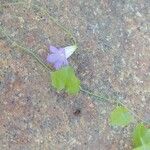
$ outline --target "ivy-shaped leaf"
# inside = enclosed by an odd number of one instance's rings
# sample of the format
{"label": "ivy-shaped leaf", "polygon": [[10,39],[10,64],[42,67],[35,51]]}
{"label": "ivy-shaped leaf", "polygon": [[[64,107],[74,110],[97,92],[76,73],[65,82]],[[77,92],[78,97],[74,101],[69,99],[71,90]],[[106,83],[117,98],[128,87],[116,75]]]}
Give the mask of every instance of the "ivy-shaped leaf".
{"label": "ivy-shaped leaf", "polygon": [[150,143],[146,144],[143,144],[142,146],[132,149],[135,150],[150,150]]}
{"label": "ivy-shaped leaf", "polygon": [[138,146],[142,145],[142,139],[145,134],[146,130],[145,126],[142,124],[138,124],[134,130],[133,133],[133,143],[134,147],[138,147]]}
{"label": "ivy-shaped leaf", "polygon": [[150,143],[150,129],[147,129],[144,136],[143,135],[143,139],[144,143]]}
{"label": "ivy-shaped leaf", "polygon": [[66,67],[64,67],[58,70],[51,73],[51,75],[52,85],[59,91],[64,89],[70,94],[75,94],[79,92],[80,88],[80,80],[76,77],[73,69],[71,68],[73,67],[68,66]]}
{"label": "ivy-shaped leaf", "polygon": [[134,130],[133,135],[133,145],[135,149],[133,150],[150,150],[150,129],[148,129],[142,124],[138,124]]}
{"label": "ivy-shaped leaf", "polygon": [[111,113],[110,117],[110,121],[111,125],[121,126],[125,126],[129,124],[129,123],[133,121],[133,116],[131,114],[125,107],[121,106],[117,106]]}

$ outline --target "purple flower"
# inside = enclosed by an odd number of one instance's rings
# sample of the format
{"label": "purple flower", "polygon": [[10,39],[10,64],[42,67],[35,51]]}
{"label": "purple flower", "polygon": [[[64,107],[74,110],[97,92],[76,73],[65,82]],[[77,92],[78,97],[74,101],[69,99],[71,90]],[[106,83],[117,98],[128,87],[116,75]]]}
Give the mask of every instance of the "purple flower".
{"label": "purple flower", "polygon": [[50,49],[49,47],[51,54],[48,55],[47,60],[48,62],[54,64],[55,69],[59,69],[64,66],[67,66],[68,65],[68,61],[67,58],[71,56],[71,55],[75,50],[77,47],[76,45],[72,45],[74,46],[70,46],[63,48],[57,48],[53,46],[50,46]]}

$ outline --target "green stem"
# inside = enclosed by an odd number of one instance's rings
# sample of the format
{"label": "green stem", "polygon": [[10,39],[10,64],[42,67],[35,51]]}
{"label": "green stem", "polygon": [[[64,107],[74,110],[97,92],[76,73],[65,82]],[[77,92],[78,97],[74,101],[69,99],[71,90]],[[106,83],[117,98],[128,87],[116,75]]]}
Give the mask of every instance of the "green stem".
{"label": "green stem", "polygon": [[5,35],[8,40],[13,44],[19,48],[30,54],[32,56],[45,68],[47,69],[45,70],[49,70],[50,69],[46,64],[45,66],[45,62],[44,64],[43,61],[32,51],[31,50],[24,47],[18,44],[17,43],[17,42],[13,40],[9,37],[7,31],[6,33],[6,29],[5,31],[1,26],[0,29],[0,30],[3,35]]}
{"label": "green stem", "polygon": [[[65,32],[66,32],[67,35],[71,37],[69,38],[74,42],[71,44],[76,45],[77,45],[77,43],[75,38],[71,32],[61,24],[53,17],[50,15],[49,14],[46,8],[44,9],[43,7],[39,7],[39,6],[32,3],[31,2],[31,6],[33,6],[37,8],[43,13],[48,16],[49,19],[51,20]],[[7,4],[2,4],[2,6],[9,5],[17,5],[21,4],[24,5],[22,4],[26,5],[26,3],[24,2],[15,2],[13,3],[9,4],[11,3]]]}
{"label": "green stem", "polygon": [[[81,91],[89,95],[93,96],[102,101],[106,101],[110,103],[112,103],[123,106],[124,107],[136,118],[140,121],[146,124],[150,124],[142,119],[129,108],[122,102],[117,100],[110,100],[112,101],[108,100],[110,99],[108,95],[107,95],[104,97],[100,95],[94,93],[84,89],[81,87],[80,86],[80,91]],[[108,98],[106,98],[107,96]]]}
{"label": "green stem", "polygon": [[[99,95],[84,89],[85,88],[80,87],[80,91],[87,94],[95,97],[102,101],[107,101],[111,102],[108,98],[108,96],[106,94],[105,96]],[[107,98],[106,99],[106,97],[107,97]]]}

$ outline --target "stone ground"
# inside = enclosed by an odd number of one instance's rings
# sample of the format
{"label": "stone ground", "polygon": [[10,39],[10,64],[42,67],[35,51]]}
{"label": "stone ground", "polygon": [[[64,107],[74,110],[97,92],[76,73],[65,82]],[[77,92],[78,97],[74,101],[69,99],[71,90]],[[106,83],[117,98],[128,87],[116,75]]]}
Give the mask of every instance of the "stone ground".
{"label": "stone ground", "polygon": [[[85,88],[92,90],[96,93],[110,95],[112,99],[116,98],[123,102],[130,108],[140,117],[145,120],[150,120],[150,51],[149,22],[150,16],[148,12],[150,4],[149,0],[25,0],[18,0],[24,2],[29,6],[19,5],[5,6],[1,4],[0,11],[0,23],[1,27],[5,28],[12,39],[17,41],[26,47],[32,48],[44,61],[48,52],[48,45],[66,46],[71,42],[63,31],[51,21],[49,21],[48,16],[44,14],[36,8],[32,7],[31,2],[48,10],[49,14],[58,19],[61,23],[72,31],[78,42],[79,49],[72,56],[69,61],[74,67]],[[114,128],[110,126],[108,117],[111,111],[115,106],[106,102],[97,101],[97,99],[89,96],[84,93],[80,93],[75,96],[68,95],[62,92],[58,93],[51,86],[49,73],[30,56],[14,46],[11,43],[3,34],[0,34],[0,131],[0,150],[132,150],[131,134],[134,124],[124,128]],[[0,0],[0,4],[14,3],[16,0]]]}

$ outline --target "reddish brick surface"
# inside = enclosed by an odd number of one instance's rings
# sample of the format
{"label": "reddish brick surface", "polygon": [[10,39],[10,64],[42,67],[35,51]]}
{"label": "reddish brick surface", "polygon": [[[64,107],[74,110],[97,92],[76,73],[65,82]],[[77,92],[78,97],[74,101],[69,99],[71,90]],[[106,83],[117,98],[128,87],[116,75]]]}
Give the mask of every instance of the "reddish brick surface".
{"label": "reddish brick surface", "polygon": [[[117,0],[63,0],[29,0],[23,1],[28,5],[28,9],[22,5],[3,6],[5,4],[17,2],[14,0],[0,0],[0,25],[7,30],[9,36],[18,43],[32,50],[36,53],[45,61],[49,44],[60,46],[68,45],[71,42],[64,32],[49,19],[47,15],[43,15],[42,12],[32,7],[32,3],[48,9],[49,14],[55,17],[64,25],[72,31],[78,42],[79,49],[72,56],[69,61],[75,67],[77,74],[85,87],[98,93],[106,93],[112,97],[112,100],[116,98],[122,101],[140,117],[145,120],[150,121],[150,47],[148,29],[148,9],[149,1],[145,0],[135,0],[131,1]],[[109,123],[108,119],[111,111],[115,106],[108,103],[97,101],[96,98],[90,97],[83,92],[75,96],[70,96],[62,92],[58,93],[51,86],[49,73],[35,60],[20,49],[12,45],[10,41],[4,35],[0,33],[0,128],[0,150],[63,150],[130,150],[132,145],[131,140],[131,133],[133,129],[133,124],[126,128],[112,128]]]}

